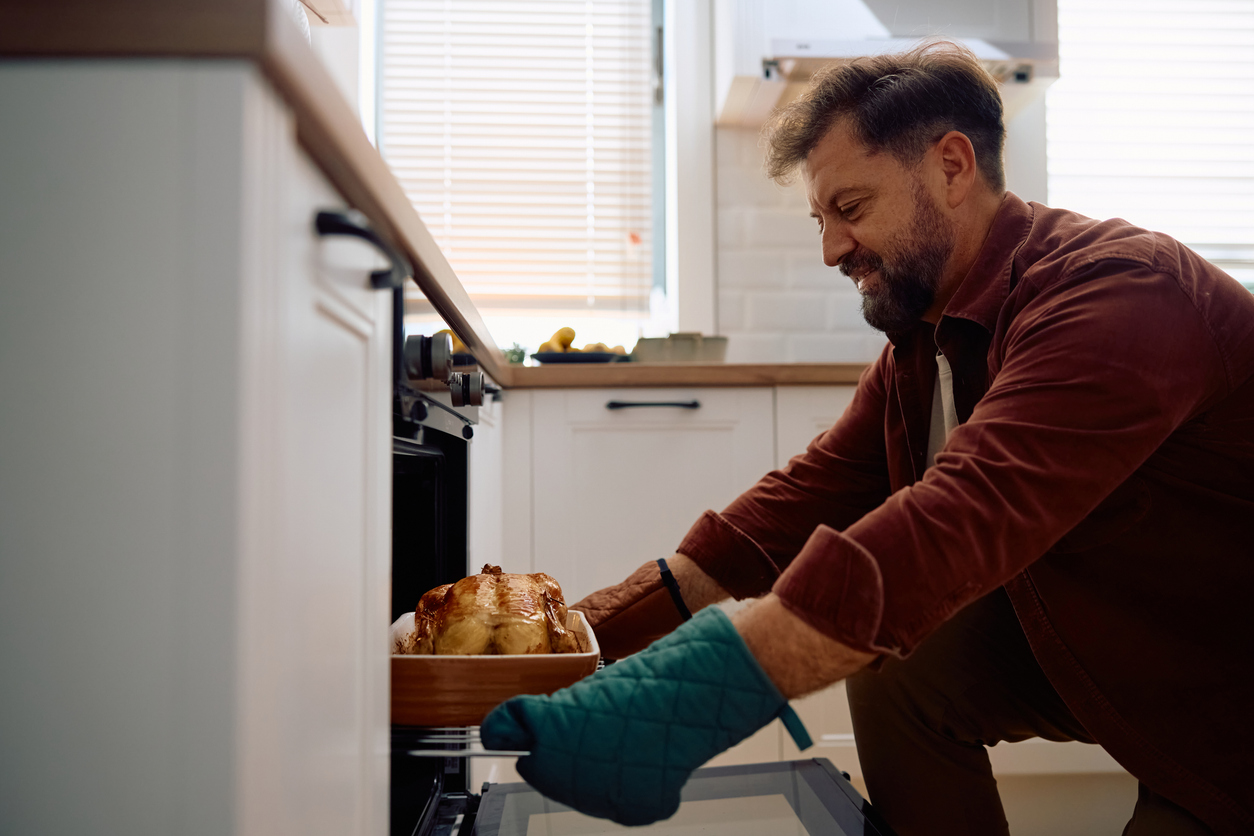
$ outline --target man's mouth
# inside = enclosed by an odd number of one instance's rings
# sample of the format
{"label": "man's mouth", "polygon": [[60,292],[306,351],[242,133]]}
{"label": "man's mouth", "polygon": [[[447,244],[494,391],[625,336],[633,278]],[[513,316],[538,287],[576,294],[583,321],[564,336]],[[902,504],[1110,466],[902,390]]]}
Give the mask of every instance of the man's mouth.
{"label": "man's mouth", "polygon": [[864,286],[872,274],[876,272],[875,268],[871,267],[866,267],[853,271],[847,271],[846,273],[854,283],[858,291],[861,292],[864,290]]}
{"label": "man's mouth", "polygon": [[843,264],[839,267],[843,273],[851,278],[859,292],[863,292],[870,277],[879,270],[881,265],[878,259],[872,258],[861,257],[857,259]]}

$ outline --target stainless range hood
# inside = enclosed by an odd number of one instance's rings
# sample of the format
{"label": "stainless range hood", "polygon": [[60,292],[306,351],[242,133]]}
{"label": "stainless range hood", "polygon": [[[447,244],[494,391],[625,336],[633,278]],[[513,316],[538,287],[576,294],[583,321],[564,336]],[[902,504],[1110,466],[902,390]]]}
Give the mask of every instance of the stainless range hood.
{"label": "stainless range hood", "polygon": [[957,41],[972,49],[1001,85],[1007,123],[1058,78],[1057,0],[790,0],[716,0],[714,7],[716,110],[720,126],[760,127],[772,110],[790,101],[804,90],[812,73],[824,65],[856,57],[902,51],[931,36]]}

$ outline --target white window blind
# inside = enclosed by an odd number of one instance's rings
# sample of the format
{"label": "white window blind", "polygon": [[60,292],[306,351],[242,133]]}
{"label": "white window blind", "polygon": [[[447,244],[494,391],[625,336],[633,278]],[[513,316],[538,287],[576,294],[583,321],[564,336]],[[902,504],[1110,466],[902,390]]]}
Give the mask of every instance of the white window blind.
{"label": "white window blind", "polygon": [[653,280],[651,204],[652,33],[650,0],[566,0],[482,2],[477,0],[386,0],[382,8],[379,148],[478,307],[485,313],[526,310],[535,313],[647,312]]}
{"label": "white window blind", "polygon": [[1047,145],[1050,203],[1098,218],[1121,217],[1143,227],[1171,234],[1254,289],[1254,0],[1058,0],[1061,78],[1049,91]]}

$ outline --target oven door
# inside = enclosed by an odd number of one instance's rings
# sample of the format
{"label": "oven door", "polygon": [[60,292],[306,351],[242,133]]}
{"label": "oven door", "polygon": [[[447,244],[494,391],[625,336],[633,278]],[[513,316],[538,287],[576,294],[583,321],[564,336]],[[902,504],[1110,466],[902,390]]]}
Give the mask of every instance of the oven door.
{"label": "oven door", "polygon": [[[683,789],[681,807],[671,819],[648,826],[629,829],[634,834],[657,836],[664,834],[718,833],[722,836],[761,836],[766,833],[793,836],[892,836],[891,831],[879,821],[873,809],[826,758],[807,760],[697,769]],[[626,830],[601,819],[591,818],[546,798],[524,783],[485,785],[473,830],[474,836],[527,836],[538,833],[579,836]]]}

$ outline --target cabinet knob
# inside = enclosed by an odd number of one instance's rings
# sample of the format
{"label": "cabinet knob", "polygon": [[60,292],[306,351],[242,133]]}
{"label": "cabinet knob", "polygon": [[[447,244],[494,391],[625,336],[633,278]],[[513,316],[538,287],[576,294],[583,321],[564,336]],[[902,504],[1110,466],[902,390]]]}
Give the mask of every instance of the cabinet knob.
{"label": "cabinet knob", "polygon": [[407,259],[397,251],[372,229],[362,214],[352,210],[341,212],[324,210],[317,213],[315,219],[315,230],[321,236],[342,235],[360,238],[372,244],[388,258],[391,267],[371,272],[371,286],[375,289],[401,288],[406,278],[412,276],[413,270]]}

